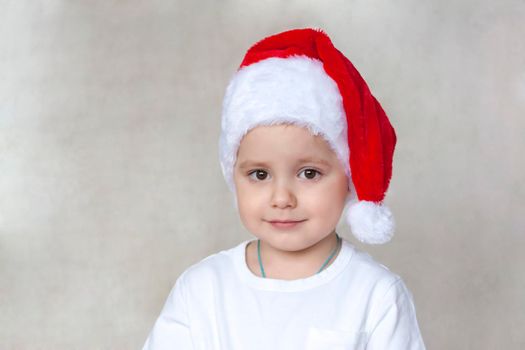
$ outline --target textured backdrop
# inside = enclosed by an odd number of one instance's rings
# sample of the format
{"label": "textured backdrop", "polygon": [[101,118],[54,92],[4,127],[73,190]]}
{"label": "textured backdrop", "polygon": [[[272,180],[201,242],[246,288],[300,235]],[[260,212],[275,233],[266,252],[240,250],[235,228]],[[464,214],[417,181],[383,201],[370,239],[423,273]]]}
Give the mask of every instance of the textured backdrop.
{"label": "textured backdrop", "polygon": [[251,237],[241,225],[220,171],[217,148],[221,102],[227,83],[249,45],[267,35],[297,27],[320,27],[330,35],[335,45],[353,61],[390,117],[398,135],[393,176],[387,202],[396,216],[398,230],[392,242],[383,246],[363,246],[354,241],[346,226],[340,226],[340,233],[404,278],[414,297],[422,334],[429,349],[525,349],[525,255],[523,251],[525,240],[525,137],[525,5],[524,1],[385,1],[132,1],[0,0],[0,349],[140,349],[177,277],[185,268],[211,254]]}

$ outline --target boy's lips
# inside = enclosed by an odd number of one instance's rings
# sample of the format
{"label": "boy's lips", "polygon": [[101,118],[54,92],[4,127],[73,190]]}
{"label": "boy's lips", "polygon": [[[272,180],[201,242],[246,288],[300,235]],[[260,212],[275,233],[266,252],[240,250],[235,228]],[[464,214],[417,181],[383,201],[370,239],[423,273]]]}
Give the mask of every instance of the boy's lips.
{"label": "boy's lips", "polygon": [[307,220],[305,219],[303,220],[270,220],[266,221],[269,222],[273,227],[281,229],[290,228],[292,228],[301,223]]}

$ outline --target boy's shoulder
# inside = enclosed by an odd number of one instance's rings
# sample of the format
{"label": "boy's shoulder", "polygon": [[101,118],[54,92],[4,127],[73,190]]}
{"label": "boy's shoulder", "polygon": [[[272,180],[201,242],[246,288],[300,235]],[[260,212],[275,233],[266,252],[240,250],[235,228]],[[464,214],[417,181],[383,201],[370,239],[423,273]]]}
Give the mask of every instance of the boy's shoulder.
{"label": "boy's shoulder", "polygon": [[370,298],[379,300],[384,298],[387,292],[390,291],[394,299],[397,294],[404,293],[410,294],[406,287],[404,280],[399,274],[393,271],[388,267],[376,260],[372,255],[365,251],[357,248],[352,245],[353,253],[348,273],[345,280],[348,287],[358,291],[362,295],[366,295]]}
{"label": "boy's shoulder", "polygon": [[354,251],[352,261],[353,259],[354,268],[357,272],[381,279],[398,279],[401,277],[399,275],[392,271],[386,266],[375,259],[372,255],[365,251],[354,247],[353,248]]}
{"label": "boy's shoulder", "polygon": [[242,252],[239,252],[246,243],[246,241],[244,241],[231,248],[224,249],[218,252],[211,254],[191,265],[184,270],[179,278],[186,280],[186,283],[193,283],[201,284],[205,281],[214,281],[221,275],[225,273],[230,274],[232,273],[235,266],[235,257]]}

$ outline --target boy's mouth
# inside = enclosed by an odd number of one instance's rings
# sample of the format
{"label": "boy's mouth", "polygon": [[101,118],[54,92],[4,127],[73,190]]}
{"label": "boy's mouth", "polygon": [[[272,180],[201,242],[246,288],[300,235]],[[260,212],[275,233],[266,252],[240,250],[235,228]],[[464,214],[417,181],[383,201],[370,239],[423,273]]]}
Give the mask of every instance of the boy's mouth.
{"label": "boy's mouth", "polygon": [[292,228],[305,221],[306,221],[306,219],[304,220],[272,220],[266,221],[273,225],[276,228],[284,229],[285,228]]}

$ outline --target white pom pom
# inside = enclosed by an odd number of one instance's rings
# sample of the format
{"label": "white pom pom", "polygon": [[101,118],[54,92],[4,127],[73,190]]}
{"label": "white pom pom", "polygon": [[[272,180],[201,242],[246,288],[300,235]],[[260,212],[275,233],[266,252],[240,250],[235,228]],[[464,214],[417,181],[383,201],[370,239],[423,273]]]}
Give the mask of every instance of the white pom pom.
{"label": "white pom pom", "polygon": [[369,201],[357,201],[350,205],[347,212],[346,217],[348,223],[354,236],[361,242],[369,244],[382,244],[390,241],[394,233],[395,224],[393,216],[389,208],[385,206]]}

